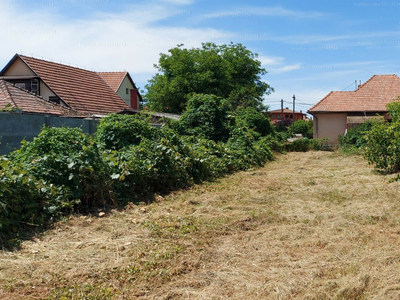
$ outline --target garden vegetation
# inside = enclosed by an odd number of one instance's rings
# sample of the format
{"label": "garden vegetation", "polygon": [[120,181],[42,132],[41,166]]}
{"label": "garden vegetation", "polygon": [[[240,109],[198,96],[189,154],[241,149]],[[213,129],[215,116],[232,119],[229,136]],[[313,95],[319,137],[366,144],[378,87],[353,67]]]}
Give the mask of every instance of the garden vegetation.
{"label": "garden vegetation", "polygon": [[376,121],[370,121],[360,125],[356,128],[350,129],[345,136],[341,136],[339,140],[341,147],[345,152],[360,153],[367,159],[369,163],[373,165],[377,171],[383,174],[392,174],[400,171],[400,102],[394,102],[387,105],[391,120],[390,122]]}
{"label": "garden vegetation", "polygon": [[31,226],[43,226],[73,212],[87,212],[100,208],[120,206],[130,202],[137,202],[149,199],[156,194],[162,194],[206,181],[210,181],[230,173],[262,166],[273,157],[273,151],[304,151],[310,148],[316,148],[317,143],[307,139],[299,140],[290,147],[284,145],[265,114],[251,107],[232,108],[228,101],[214,95],[195,94],[189,99],[186,110],[179,121],[169,121],[160,129],[151,126],[149,118],[144,115],[121,115],[113,114],[101,120],[95,136],[85,135],[80,128],[44,128],[37,138],[30,142],[23,142],[21,148],[0,159],[0,237],[3,242],[11,235],[18,235],[21,230]]}
{"label": "garden vegetation", "polygon": [[86,135],[78,128],[44,128],[37,138],[30,142],[23,142],[20,149],[0,158],[0,236],[2,242],[31,226],[44,226],[63,216],[75,212],[85,212],[104,207],[123,205],[129,202],[138,202],[157,193],[164,193],[220,177],[226,174],[261,166],[273,157],[273,150],[278,144],[268,118],[263,113],[251,108],[239,108],[233,111],[224,99],[211,95],[194,95],[188,102],[188,106],[180,121],[169,121],[161,130],[151,126],[148,118],[142,115],[111,115],[102,119],[94,136]]}

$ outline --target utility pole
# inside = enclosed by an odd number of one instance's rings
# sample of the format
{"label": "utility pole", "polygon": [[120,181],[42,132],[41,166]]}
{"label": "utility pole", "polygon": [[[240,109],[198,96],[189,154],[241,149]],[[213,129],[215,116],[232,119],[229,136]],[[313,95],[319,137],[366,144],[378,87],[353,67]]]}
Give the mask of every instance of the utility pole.
{"label": "utility pole", "polygon": [[281,125],[283,126],[284,125],[283,114],[283,99],[281,99]]}
{"label": "utility pole", "polygon": [[294,134],[294,130],[295,114],[295,95],[293,95],[293,113],[292,128],[292,134]]}

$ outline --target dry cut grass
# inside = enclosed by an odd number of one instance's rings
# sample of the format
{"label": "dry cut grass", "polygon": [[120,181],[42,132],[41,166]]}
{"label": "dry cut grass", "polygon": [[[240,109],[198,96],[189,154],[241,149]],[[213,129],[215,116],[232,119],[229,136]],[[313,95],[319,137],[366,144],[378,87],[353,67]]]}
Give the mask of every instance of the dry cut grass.
{"label": "dry cut grass", "polygon": [[400,220],[399,183],[388,183],[390,178],[375,174],[363,159],[357,156],[345,156],[328,152],[308,152],[284,154],[263,168],[233,175],[214,183],[209,183],[163,197],[158,197],[156,202],[149,205],[129,205],[126,209],[96,216],[75,216],[58,224],[46,233],[22,244],[19,251],[4,251],[0,253],[0,299],[400,299]]}

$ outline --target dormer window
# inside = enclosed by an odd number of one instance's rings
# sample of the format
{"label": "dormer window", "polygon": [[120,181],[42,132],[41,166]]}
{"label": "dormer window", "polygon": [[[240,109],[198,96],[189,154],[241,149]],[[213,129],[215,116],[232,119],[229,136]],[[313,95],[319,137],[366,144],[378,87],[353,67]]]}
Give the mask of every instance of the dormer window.
{"label": "dormer window", "polygon": [[58,96],[50,96],[49,99],[49,101],[53,102],[57,104],[60,104],[61,103],[60,99],[61,100]]}
{"label": "dormer window", "polygon": [[37,95],[40,94],[39,91],[39,80],[37,79],[31,79],[31,92]]}
{"label": "dormer window", "polygon": [[26,83],[14,83],[15,86],[23,89],[26,89]]}

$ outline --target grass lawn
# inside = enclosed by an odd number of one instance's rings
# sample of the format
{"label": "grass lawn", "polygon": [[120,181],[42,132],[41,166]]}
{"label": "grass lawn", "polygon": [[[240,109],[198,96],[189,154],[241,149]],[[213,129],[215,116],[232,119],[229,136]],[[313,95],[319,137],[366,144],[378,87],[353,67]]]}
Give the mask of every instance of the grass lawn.
{"label": "grass lawn", "polygon": [[23,242],[20,250],[0,252],[0,299],[400,299],[400,182],[389,183],[390,176],[377,175],[361,156],[348,156],[330,152],[307,152],[280,155],[262,168],[228,176],[216,182],[208,183],[162,197],[158,196],[153,204],[130,205],[124,209],[91,216],[74,216],[31,240]]}

